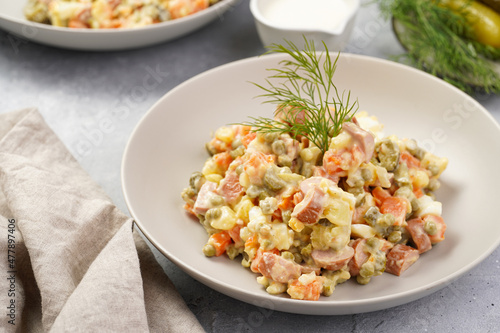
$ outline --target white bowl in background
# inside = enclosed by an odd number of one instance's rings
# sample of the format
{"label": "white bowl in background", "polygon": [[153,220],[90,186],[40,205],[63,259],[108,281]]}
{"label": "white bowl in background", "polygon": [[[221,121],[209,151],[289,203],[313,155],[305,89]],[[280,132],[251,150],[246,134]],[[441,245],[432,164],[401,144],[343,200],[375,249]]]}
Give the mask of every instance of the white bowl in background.
{"label": "white bowl in background", "polygon": [[308,41],[313,41],[318,50],[323,50],[323,41],[330,51],[342,51],[348,43],[354,26],[355,18],[360,6],[360,0],[310,0],[306,1],[300,0],[250,0],[250,9],[254,17],[258,33],[262,43],[266,46],[273,44],[283,44],[286,39],[302,49],[304,45],[304,36]]}
{"label": "white bowl in background", "polygon": [[169,41],[181,37],[201,28],[216,19],[220,19],[222,14],[236,4],[238,0],[223,0],[208,8],[188,16],[143,27],[116,29],[81,29],[60,27],[28,21],[24,16],[23,9],[29,0],[0,0],[0,28],[25,40],[62,48],[90,51],[112,51],[139,48]]}

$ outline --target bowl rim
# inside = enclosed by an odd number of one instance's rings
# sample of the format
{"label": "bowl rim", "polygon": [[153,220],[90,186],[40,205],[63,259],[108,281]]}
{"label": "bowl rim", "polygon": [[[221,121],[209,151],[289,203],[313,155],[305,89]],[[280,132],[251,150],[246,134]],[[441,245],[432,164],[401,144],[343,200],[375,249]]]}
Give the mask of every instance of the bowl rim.
{"label": "bowl rim", "polygon": [[317,33],[324,33],[329,35],[338,36],[342,35],[346,31],[346,27],[348,23],[354,18],[359,9],[361,5],[361,0],[340,0],[344,2],[349,1],[354,3],[353,9],[349,13],[349,15],[345,19],[339,26],[332,30],[324,29],[307,28],[303,28],[297,29],[284,27],[276,24],[266,18],[261,12],[258,7],[259,1],[266,1],[268,2],[272,0],[250,0],[250,9],[253,16],[256,21],[272,29],[284,31],[294,32]]}
{"label": "bowl rim", "polygon": [[217,11],[219,7],[236,5],[241,0],[224,0],[218,2],[211,6],[205,9],[183,17],[175,19],[139,27],[119,28],[101,28],[97,29],[79,28],[74,28],[62,27],[31,21],[25,18],[21,18],[7,14],[6,14],[0,10],[0,19],[22,25],[29,26],[37,29],[64,32],[68,32],[68,31],[81,33],[89,35],[100,35],[108,33],[112,33],[114,35],[118,33],[138,33],[142,31],[155,30],[159,29],[163,27],[191,21],[196,19],[199,16],[204,15],[206,11]]}

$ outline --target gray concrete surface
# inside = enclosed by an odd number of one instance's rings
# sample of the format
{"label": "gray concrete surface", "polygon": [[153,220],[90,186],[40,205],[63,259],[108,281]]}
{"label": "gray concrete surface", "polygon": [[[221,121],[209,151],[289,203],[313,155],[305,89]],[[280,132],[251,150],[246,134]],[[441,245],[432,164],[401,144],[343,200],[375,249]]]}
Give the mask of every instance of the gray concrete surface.
{"label": "gray concrete surface", "polygon": [[[72,51],[44,46],[19,38],[0,30],[0,113],[36,105],[49,124],[92,177],[101,185],[123,211],[128,212],[121,190],[120,169],[122,154],[129,136],[139,120],[155,102],[167,92],[185,80],[214,67],[236,60],[261,54],[265,51],[259,40],[248,6],[248,1],[240,1],[237,5],[211,24],[185,37],[166,43],[142,49],[105,53]],[[268,310],[230,298],[213,290],[194,280],[153,249],[160,263],[207,332],[474,332],[500,332],[500,249],[496,249],[493,254],[468,273],[443,289],[431,295],[399,307],[370,313],[340,316],[312,316],[291,314]],[[403,51],[395,39],[389,23],[380,18],[375,5],[362,6],[347,52],[364,54],[386,59]],[[496,120],[500,121],[500,96],[475,96],[491,113]],[[156,85],[143,90],[144,79],[152,69],[161,74]]]}

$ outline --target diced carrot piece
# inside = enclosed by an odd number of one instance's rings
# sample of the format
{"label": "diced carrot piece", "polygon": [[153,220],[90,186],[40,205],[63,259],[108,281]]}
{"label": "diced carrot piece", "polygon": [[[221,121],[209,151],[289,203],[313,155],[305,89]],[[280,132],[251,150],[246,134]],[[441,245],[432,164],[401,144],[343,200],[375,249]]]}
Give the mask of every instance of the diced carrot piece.
{"label": "diced carrot piece", "polygon": [[415,168],[419,169],[421,167],[420,164],[420,160],[419,160],[415,157],[406,151],[403,151],[400,155],[400,159],[404,162],[405,162],[409,170],[410,169]]}
{"label": "diced carrot piece", "polygon": [[196,216],[196,215],[193,210],[193,206],[187,203],[184,206],[184,208],[186,211],[194,216]]}
{"label": "diced carrot piece", "polygon": [[207,144],[215,150],[215,153],[219,153],[228,151],[230,149],[230,145],[227,143],[219,139],[215,138],[214,138]]}
{"label": "diced carrot piece", "polygon": [[224,170],[227,170],[229,166],[233,159],[232,158],[228,152],[224,152],[214,155],[214,160],[216,164]]}
{"label": "diced carrot piece", "polygon": [[413,192],[417,198],[421,198],[424,194],[424,193],[421,188],[415,188],[414,187]]}
{"label": "diced carrot piece", "polygon": [[278,208],[282,210],[288,210],[294,207],[294,196],[289,196],[285,197],[280,197],[278,201]]}
{"label": "diced carrot piece", "polygon": [[77,18],[72,18],[74,19],[69,20],[68,25],[69,28],[74,28],[85,29],[89,28],[89,25]]}
{"label": "diced carrot piece", "polygon": [[[245,242],[244,246],[245,252],[250,253],[254,252],[254,250],[256,254],[254,258],[249,258],[252,259],[252,265],[253,263],[253,262],[257,256],[258,252],[259,252],[258,249],[260,245],[258,241],[258,239],[257,235],[253,235],[249,237],[248,238]],[[257,272],[253,270],[253,269],[251,270],[255,272]]]}
{"label": "diced carrot piece", "polygon": [[386,214],[390,213],[395,217],[395,221],[394,225],[400,226],[404,223],[409,205],[407,199],[402,197],[387,197],[382,203],[380,207],[380,211],[382,214]]}
{"label": "diced carrot piece", "polygon": [[320,276],[316,276],[313,281],[307,284],[303,284],[300,279],[296,279],[289,283],[288,286],[287,292],[293,299],[310,300],[314,301],[318,300],[321,294],[323,287],[324,277]]}
{"label": "diced carrot piece", "polygon": [[332,150],[328,150],[324,155],[323,160],[323,166],[325,170],[328,174],[335,174],[344,170],[342,168],[341,166],[343,162],[342,155],[339,153]]}
{"label": "diced carrot piece", "polygon": [[215,247],[216,253],[215,255],[218,256],[222,255],[225,252],[228,245],[231,244],[231,238],[228,232],[227,231],[223,231],[214,234],[210,236],[208,243]]}
{"label": "diced carrot piece", "polygon": [[253,248],[257,249],[259,246],[259,244],[257,240],[257,236],[255,235],[249,236],[245,243],[245,248]]}
{"label": "diced carrot piece", "polygon": [[376,205],[379,206],[380,206],[384,200],[390,197],[391,197],[390,193],[386,190],[379,186],[376,186],[372,191],[372,196],[374,197]]}
{"label": "diced carrot piece", "polygon": [[264,154],[260,152],[255,152],[250,155],[248,159],[245,163],[245,170],[247,170],[249,168],[257,168],[262,164],[266,162],[267,162],[267,160]]}
{"label": "diced carrot piece", "polygon": [[242,137],[250,133],[251,127],[252,126],[240,125],[234,125],[233,130],[234,128],[235,135]]}
{"label": "diced carrot piece", "polygon": [[257,135],[256,132],[251,132],[247,134],[241,139],[243,145],[247,148],[250,142],[254,140],[255,139]]}

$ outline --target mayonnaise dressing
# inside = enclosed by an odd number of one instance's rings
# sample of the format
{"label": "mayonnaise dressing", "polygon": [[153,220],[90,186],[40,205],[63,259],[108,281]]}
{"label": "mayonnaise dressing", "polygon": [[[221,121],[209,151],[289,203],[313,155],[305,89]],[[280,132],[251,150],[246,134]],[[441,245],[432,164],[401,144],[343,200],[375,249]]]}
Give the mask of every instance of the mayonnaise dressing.
{"label": "mayonnaise dressing", "polygon": [[271,23],[282,28],[295,29],[330,30],[334,30],[347,20],[350,10],[344,0],[269,0],[262,9],[262,15]]}

